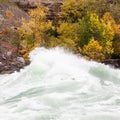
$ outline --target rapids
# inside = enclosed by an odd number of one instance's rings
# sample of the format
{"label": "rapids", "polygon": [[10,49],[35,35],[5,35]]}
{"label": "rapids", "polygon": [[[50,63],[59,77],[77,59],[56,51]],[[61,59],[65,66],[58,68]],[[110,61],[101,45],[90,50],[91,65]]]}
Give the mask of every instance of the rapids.
{"label": "rapids", "polygon": [[8,74],[4,75],[0,75],[0,120],[120,120],[120,70],[111,68],[112,67],[91,61],[88,61],[69,52],[61,48],[46,49],[44,48],[37,48],[30,53],[31,64],[20,71],[9,75]]}

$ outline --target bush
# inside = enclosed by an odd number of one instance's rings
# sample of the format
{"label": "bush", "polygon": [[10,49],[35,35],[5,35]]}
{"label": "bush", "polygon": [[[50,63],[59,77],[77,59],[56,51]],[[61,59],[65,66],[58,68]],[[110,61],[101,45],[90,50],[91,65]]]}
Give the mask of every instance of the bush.
{"label": "bush", "polygon": [[91,38],[87,46],[86,44],[83,48],[83,54],[87,56],[89,58],[94,60],[99,61],[103,60],[105,57],[102,51],[102,45],[101,47],[99,43],[96,39],[95,41],[94,38]]}
{"label": "bush", "polygon": [[86,14],[88,15],[86,16],[80,21],[79,34],[79,46],[83,48],[85,44],[86,45],[87,45],[92,37],[94,37],[96,41],[97,40],[99,42],[100,46],[102,46],[103,51],[105,56],[107,57],[105,58],[109,58],[110,56],[113,52],[112,42],[114,37],[114,28],[112,26],[112,22],[109,20],[107,23],[105,18],[105,21],[104,19],[100,19],[97,15],[93,13],[88,13],[90,14]]}

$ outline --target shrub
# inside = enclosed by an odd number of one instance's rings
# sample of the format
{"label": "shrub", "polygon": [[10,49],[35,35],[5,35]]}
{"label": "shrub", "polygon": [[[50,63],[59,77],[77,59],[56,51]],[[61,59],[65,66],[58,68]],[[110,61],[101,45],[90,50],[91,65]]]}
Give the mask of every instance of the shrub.
{"label": "shrub", "polygon": [[105,56],[104,55],[102,51],[102,45],[101,47],[99,43],[96,39],[95,41],[94,38],[91,38],[87,46],[86,44],[83,48],[83,54],[90,58],[91,59],[98,61],[99,61],[103,60]]}

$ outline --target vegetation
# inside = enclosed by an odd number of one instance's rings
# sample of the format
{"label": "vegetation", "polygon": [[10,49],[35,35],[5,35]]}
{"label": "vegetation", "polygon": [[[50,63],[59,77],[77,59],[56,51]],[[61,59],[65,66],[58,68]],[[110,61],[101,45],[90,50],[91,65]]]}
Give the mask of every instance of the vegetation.
{"label": "vegetation", "polygon": [[8,0],[0,0],[0,2],[8,2]]}
{"label": "vegetation", "polygon": [[[29,11],[29,16],[30,14],[31,19],[28,21],[23,20],[23,22],[22,26],[18,29],[20,41],[22,47],[22,51],[28,51],[24,53],[27,54],[33,48],[39,45],[43,45],[47,47],[50,47],[61,46],[74,51],[74,52],[79,53],[86,57],[86,58],[91,59],[98,61],[103,61],[101,60],[109,59],[115,56],[119,57],[120,51],[119,47],[120,43],[120,14],[119,12],[120,8],[120,4],[119,0],[110,1],[106,0],[85,0],[87,1],[81,0],[64,0],[62,6],[61,4],[61,9],[56,19],[49,21],[46,16],[48,14],[49,10],[46,8],[40,5],[35,9]],[[54,11],[56,11],[57,7],[55,7]],[[10,16],[10,13],[8,12],[8,16]],[[57,23],[55,22],[53,21],[57,21]]]}
{"label": "vegetation", "polygon": [[86,45],[84,45],[83,50],[84,56],[85,54],[87,58],[88,57],[94,60],[99,61],[100,61],[105,58],[102,46],[101,47],[98,41],[99,40],[94,40],[94,38],[91,38],[88,44]]}

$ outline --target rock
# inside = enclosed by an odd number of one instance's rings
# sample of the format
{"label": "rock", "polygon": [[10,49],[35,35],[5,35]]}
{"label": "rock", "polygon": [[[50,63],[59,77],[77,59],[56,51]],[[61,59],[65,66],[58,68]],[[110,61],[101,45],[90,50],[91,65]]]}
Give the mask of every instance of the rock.
{"label": "rock", "polygon": [[115,68],[120,68],[120,59],[107,59],[109,60],[105,60],[101,63],[105,63],[104,64],[113,66]]}
{"label": "rock", "polygon": [[7,71],[2,71],[1,74],[9,74],[13,73],[13,71],[9,71],[11,70]]}
{"label": "rock", "polygon": [[0,62],[0,72],[4,70],[3,69],[4,66],[2,62]]}
{"label": "rock", "polygon": [[[30,10],[28,9],[32,9],[36,8],[38,3],[39,3],[44,6],[49,8],[49,14],[47,15],[47,19],[52,20],[56,19],[57,15],[58,17],[58,12],[60,11],[60,7],[62,3],[62,0],[56,0],[58,1],[50,0],[9,0],[10,2],[14,2],[18,4],[18,6],[22,8],[22,9],[27,12]],[[56,10],[55,8],[56,5]]]}
{"label": "rock", "polygon": [[25,66],[25,62],[24,58],[20,57],[17,57],[17,61],[20,63],[24,64]]}
{"label": "rock", "polygon": [[13,52],[9,51],[6,53],[9,58],[12,54],[12,53]]}
{"label": "rock", "polygon": [[4,54],[2,55],[2,59],[6,60],[6,58]]}

